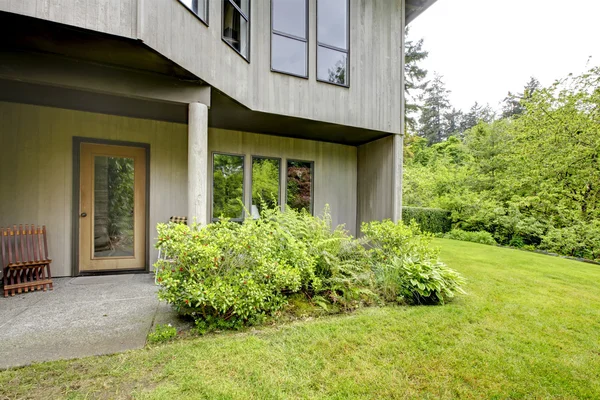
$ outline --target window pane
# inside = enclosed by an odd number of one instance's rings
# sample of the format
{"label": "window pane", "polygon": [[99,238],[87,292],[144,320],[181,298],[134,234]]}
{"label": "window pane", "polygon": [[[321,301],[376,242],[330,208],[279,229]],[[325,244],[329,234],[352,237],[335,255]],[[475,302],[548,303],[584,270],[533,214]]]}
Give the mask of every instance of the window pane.
{"label": "window pane", "polygon": [[307,44],[301,41],[292,39],[275,34],[272,34],[272,68],[277,71],[290,73],[302,76],[307,76],[306,65],[307,50],[306,48]]}
{"label": "window pane", "polygon": [[273,21],[273,29],[285,33],[306,39],[306,0],[272,0],[273,13],[272,15]]}
{"label": "window pane", "polygon": [[257,218],[263,210],[262,209],[263,204],[270,208],[276,207],[279,203],[280,175],[280,159],[258,158],[253,158],[252,163],[252,206],[251,212],[253,217]]}
{"label": "window pane", "polygon": [[179,0],[196,14],[205,21],[206,21],[207,2],[209,0]]}
{"label": "window pane", "polygon": [[321,43],[347,50],[348,46],[347,34],[348,32],[348,7],[347,0],[318,0],[318,12],[317,16],[318,22],[318,41]]}
{"label": "window pane", "polygon": [[242,11],[246,16],[249,16],[249,5],[250,1],[248,0],[232,0]]}
{"label": "window pane", "polygon": [[347,54],[319,46],[318,49],[318,68],[317,75],[318,79],[344,85],[348,85],[347,62]]}
{"label": "window pane", "polygon": [[229,43],[246,58],[248,58],[248,34],[249,36],[248,28],[249,24],[248,23],[235,8],[235,7],[226,0],[223,21],[223,38]]}
{"label": "window pane", "polygon": [[243,192],[244,160],[243,156],[216,154],[213,157],[213,218],[218,218],[223,217],[235,219],[239,219],[243,218]]}
{"label": "window pane", "polygon": [[94,257],[134,257],[134,158],[94,156]]}
{"label": "window pane", "polygon": [[287,161],[287,198],[286,203],[288,207],[299,211],[303,209],[312,214],[312,163],[308,162],[294,161]]}

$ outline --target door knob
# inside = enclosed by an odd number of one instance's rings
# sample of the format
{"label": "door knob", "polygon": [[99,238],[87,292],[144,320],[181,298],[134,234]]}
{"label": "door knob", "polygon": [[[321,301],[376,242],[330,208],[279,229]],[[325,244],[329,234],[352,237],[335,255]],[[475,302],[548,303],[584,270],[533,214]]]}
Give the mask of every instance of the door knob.
{"label": "door knob", "polygon": [[87,215],[88,214],[84,212],[79,215],[82,217],[86,217]]}

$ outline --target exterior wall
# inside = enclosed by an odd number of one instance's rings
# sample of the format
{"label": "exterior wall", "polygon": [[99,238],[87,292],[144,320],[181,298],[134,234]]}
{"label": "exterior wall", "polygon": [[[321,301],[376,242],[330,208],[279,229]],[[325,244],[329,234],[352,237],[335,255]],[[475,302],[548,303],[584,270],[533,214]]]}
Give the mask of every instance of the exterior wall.
{"label": "exterior wall", "polygon": [[402,100],[403,1],[351,0],[350,16],[350,87],[346,88],[316,81],[316,0],[309,0],[309,80],[270,72],[270,36],[271,16],[270,1],[253,1],[250,15],[251,27],[250,64],[221,40],[222,0],[209,0],[209,28],[176,0],[143,0],[140,37],[146,44],[246,106],[255,110],[395,133],[401,133],[400,113]]}
{"label": "exterior wall", "polygon": [[[186,125],[37,106],[0,102],[0,160],[2,164],[0,178],[0,227],[20,223],[46,224],[49,232],[49,252],[53,262],[51,266],[54,276],[70,276],[72,269],[71,251],[72,243],[72,194],[73,182],[72,137],[76,136],[146,143],[150,144],[150,219],[149,224],[151,241],[156,237],[154,228],[158,222],[165,222],[173,215],[185,215],[187,208],[187,129]],[[156,250],[150,245],[150,263],[158,257]]]}
{"label": "exterior wall", "polygon": [[0,0],[0,10],[76,26],[96,31],[127,37],[135,37],[137,30],[137,12],[138,0],[62,0],[58,1],[40,0]]}
{"label": "exterior wall", "polygon": [[[357,179],[357,147],[314,141],[304,140],[209,128],[209,173],[212,173],[212,152],[219,152],[245,155],[245,203],[249,204],[251,200],[251,156],[261,156],[282,158],[281,179],[281,189],[280,198],[285,200],[285,193],[286,159],[309,161],[314,161],[313,199],[314,203],[314,214],[319,216],[327,203],[331,209],[332,221],[334,225],[345,224],[347,228],[352,234],[356,234],[356,201]],[[212,180],[209,180],[209,191],[212,191]]]}
{"label": "exterior wall", "polygon": [[394,191],[395,187],[394,156],[394,137],[390,136],[379,140],[374,141],[358,147],[358,226],[364,222],[375,220],[394,219]]}

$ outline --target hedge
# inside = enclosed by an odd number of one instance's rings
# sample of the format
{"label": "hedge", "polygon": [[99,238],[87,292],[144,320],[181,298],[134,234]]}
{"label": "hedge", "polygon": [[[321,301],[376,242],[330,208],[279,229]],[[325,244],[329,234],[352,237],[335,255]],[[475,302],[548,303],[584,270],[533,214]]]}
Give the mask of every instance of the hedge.
{"label": "hedge", "polygon": [[451,220],[451,212],[447,210],[434,208],[408,207],[402,207],[402,219],[405,224],[409,224],[413,219],[418,224],[423,231],[434,233],[445,233],[450,231],[452,227]]}

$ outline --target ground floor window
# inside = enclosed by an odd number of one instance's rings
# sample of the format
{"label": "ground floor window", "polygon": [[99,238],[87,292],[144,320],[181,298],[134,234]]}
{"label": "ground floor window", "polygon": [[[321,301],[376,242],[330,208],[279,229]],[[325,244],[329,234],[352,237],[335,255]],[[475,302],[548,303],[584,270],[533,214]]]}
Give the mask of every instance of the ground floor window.
{"label": "ground floor window", "polygon": [[258,157],[252,157],[252,199],[251,212],[253,218],[258,218],[263,206],[273,208],[280,204],[279,198],[280,188],[280,178],[281,160],[276,158]]}
{"label": "ground floor window", "polygon": [[305,161],[287,160],[287,167],[286,202],[287,207],[298,211],[305,210],[311,214],[313,211],[313,162]]}
{"label": "ground floor window", "polygon": [[240,155],[222,154],[215,153],[213,156],[213,196],[212,217],[214,221],[220,218],[228,218],[239,221],[243,220],[244,206],[244,156]]}

